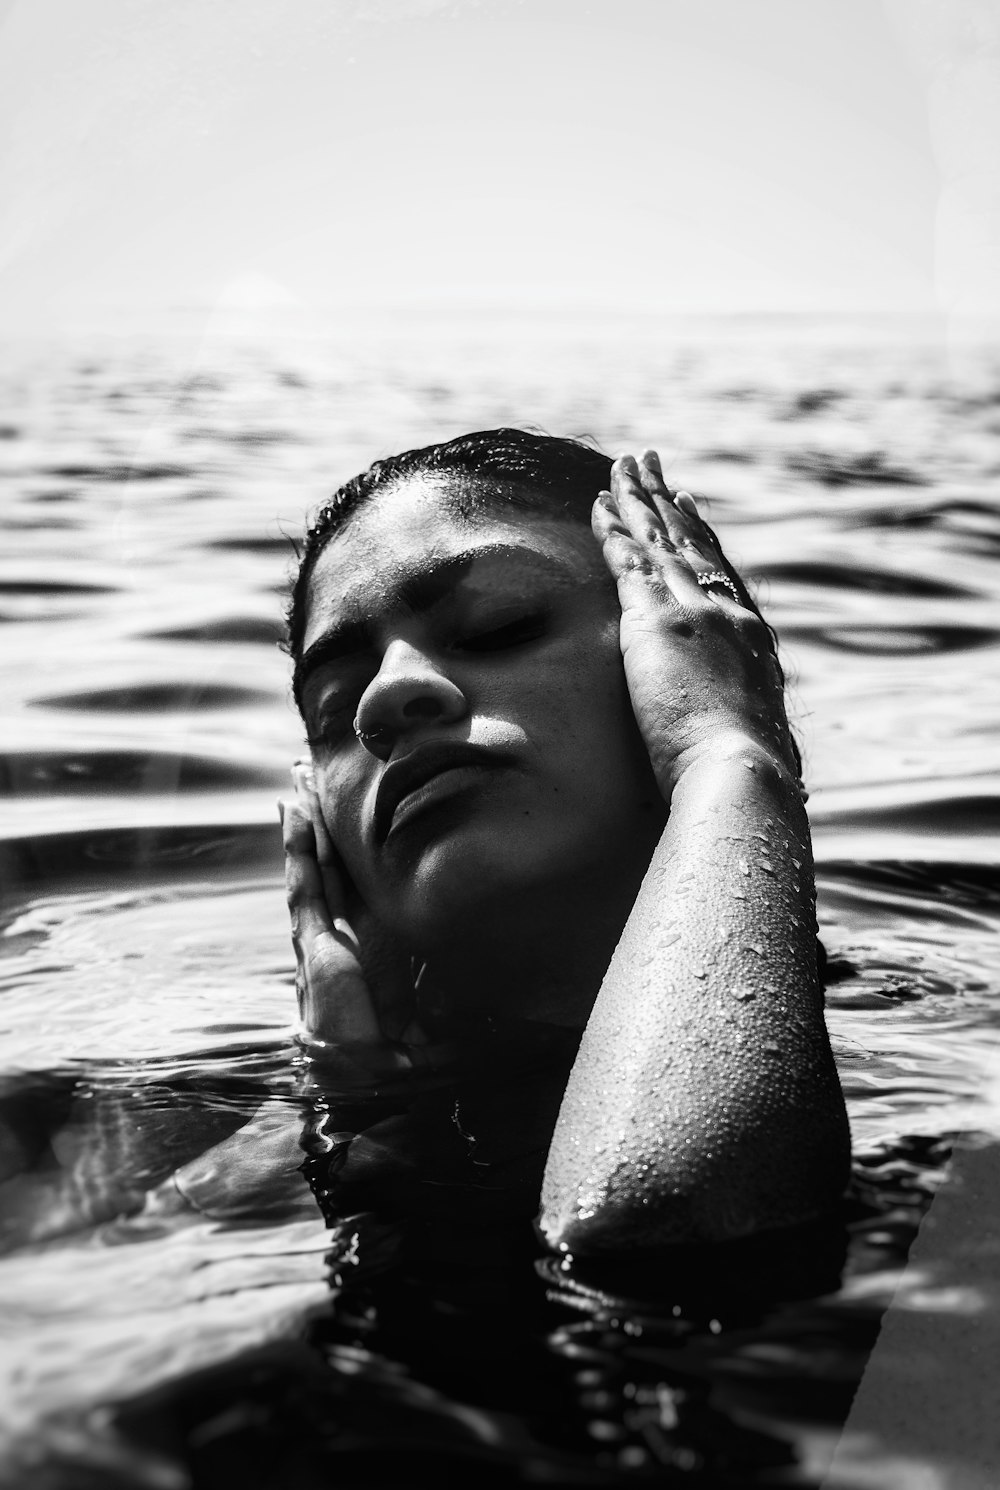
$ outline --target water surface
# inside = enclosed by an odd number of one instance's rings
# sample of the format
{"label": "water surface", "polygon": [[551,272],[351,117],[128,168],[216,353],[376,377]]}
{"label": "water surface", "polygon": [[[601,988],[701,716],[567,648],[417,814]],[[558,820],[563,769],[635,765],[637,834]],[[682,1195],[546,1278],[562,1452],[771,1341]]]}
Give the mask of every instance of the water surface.
{"label": "water surface", "polygon": [[[957,371],[934,347],[807,328],[634,338],[545,326],[502,337],[487,325],[430,341],[413,333],[259,345],[117,340],[22,345],[4,361],[0,589],[6,726],[2,754],[4,1137],[1,1266],[10,1482],[57,1486],[216,1484],[237,1466],[244,1484],[394,1484],[414,1462],[484,1483],[817,1483],[919,1219],[946,1172],[949,1146],[1000,1138],[996,738],[1000,617],[1000,357],[983,350]],[[842,1235],[805,1239],[813,1276],[741,1304],[721,1286],[590,1276],[528,1257],[513,1294],[475,1252],[436,1278],[385,1283],[373,1323],[345,1264],[352,1238],[332,1236],[292,1154],[265,1185],[199,1211],[173,1204],[170,1176],[182,1169],[199,1195],[198,1157],[256,1118],[266,1148],[286,1111],[318,1122],[292,1038],[293,992],[274,804],[302,743],[278,643],[284,584],[306,511],[377,455],[502,422],[596,437],[607,450],[656,444],[674,480],[710,497],[709,515],[778,630],[806,761],[829,974],[828,1019],[850,1110],[857,1162]],[[436,1354],[418,1336],[443,1329]]]}

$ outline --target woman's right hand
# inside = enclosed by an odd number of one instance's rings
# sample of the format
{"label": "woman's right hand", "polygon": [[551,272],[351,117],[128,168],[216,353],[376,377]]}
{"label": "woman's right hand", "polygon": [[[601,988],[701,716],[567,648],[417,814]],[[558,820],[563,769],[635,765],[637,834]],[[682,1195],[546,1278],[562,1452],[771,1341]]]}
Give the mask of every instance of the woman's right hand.
{"label": "woman's right hand", "polygon": [[375,1070],[405,1070],[410,1063],[398,1043],[421,1044],[421,1036],[409,1017],[413,1011],[401,1009],[400,988],[372,989],[364,968],[366,959],[354,927],[347,917],[347,879],[322,817],[309,763],[300,761],[292,768],[295,800],[279,802],[285,854],[286,888],[296,966],[296,985],[302,1038],[313,1047],[328,1047],[354,1064]]}

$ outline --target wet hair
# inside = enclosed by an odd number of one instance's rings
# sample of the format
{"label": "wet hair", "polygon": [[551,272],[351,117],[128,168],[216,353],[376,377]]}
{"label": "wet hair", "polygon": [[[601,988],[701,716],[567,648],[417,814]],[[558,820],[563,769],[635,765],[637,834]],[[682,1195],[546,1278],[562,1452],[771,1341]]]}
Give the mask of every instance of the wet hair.
{"label": "wet hair", "polygon": [[[414,476],[448,476],[451,489],[447,498],[458,516],[469,517],[478,512],[518,510],[590,525],[593,503],[599,491],[610,489],[612,459],[586,442],[505,427],[473,432],[442,443],[413,449],[379,461],[341,486],[317,511],[307,531],[286,614],[287,637],[286,648],[294,661],[300,657],[305,626],[306,604],[311,576],[324,547],[361,507]],[[774,652],[777,658],[776,638],[768,625]],[[726,565],[734,580],[740,578]]]}
{"label": "wet hair", "polygon": [[305,626],[306,601],[312,572],[327,542],[340,531],[352,515],[371,500],[415,476],[445,476],[450,478],[452,506],[460,517],[490,510],[518,510],[590,524],[592,505],[599,491],[610,488],[612,459],[583,441],[547,436],[509,427],[471,432],[447,442],[409,450],[377,462],[344,484],[318,509],[307,531],[287,611],[287,649],[294,660],[299,658]]}

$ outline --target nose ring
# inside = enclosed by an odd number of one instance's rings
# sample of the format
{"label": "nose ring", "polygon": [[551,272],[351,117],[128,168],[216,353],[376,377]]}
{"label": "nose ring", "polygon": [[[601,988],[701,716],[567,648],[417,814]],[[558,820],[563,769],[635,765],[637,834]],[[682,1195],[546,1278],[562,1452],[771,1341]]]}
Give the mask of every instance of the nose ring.
{"label": "nose ring", "polygon": [[359,719],[355,718],[353,725],[355,735],[365,749],[371,750],[380,743],[384,742],[389,733],[385,727],[379,726],[372,730],[366,732],[360,728]]}

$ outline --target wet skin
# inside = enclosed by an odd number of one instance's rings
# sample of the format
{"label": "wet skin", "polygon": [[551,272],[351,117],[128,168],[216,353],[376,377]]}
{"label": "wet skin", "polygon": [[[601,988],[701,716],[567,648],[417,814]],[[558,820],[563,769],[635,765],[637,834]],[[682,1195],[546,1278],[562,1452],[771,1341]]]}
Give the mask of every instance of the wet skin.
{"label": "wet skin", "polygon": [[[597,917],[605,965],[666,819],[666,808],[635,721],[622,666],[617,595],[592,536],[584,526],[525,514],[460,517],[447,484],[415,479],[362,509],[325,548],[314,571],[298,677],[320,811],[351,884],[372,914],[421,956],[433,957],[439,978],[448,962],[464,961],[467,998],[469,943],[506,979],[505,1007],[521,1001],[510,983],[520,965],[532,969],[530,1010],[538,1015],[539,969],[551,966],[565,985],[573,967],[581,1022],[598,986],[603,965],[581,980],[581,953],[560,944],[571,936],[590,944]],[[393,784],[394,771],[417,764],[419,775]],[[355,719],[368,747],[355,736]]]}
{"label": "wet skin", "polygon": [[[366,957],[366,943],[426,955],[454,1010],[471,1001],[528,1018],[586,1026],[548,1152],[540,1225],[551,1244],[581,1251],[728,1237],[800,1221],[835,1203],[846,1176],[848,1131],[817,985],[812,851],[769,633],[736,578],[714,579],[726,562],[689,496],[668,492],[653,452],[641,464],[623,457],[593,509],[593,529],[615,588],[610,589],[580,528],[530,517],[465,519],[454,510],[461,493],[434,483],[409,483],[362,509],[324,555],[312,585],[301,680],[314,765],[296,770],[298,801],[284,808],[286,858],[303,1030],[336,1050],[410,1059],[383,1039],[389,1029],[414,1043],[427,1038],[406,1005],[408,984]],[[485,751],[485,757],[432,758],[441,779],[400,791],[398,775],[430,748]]]}

